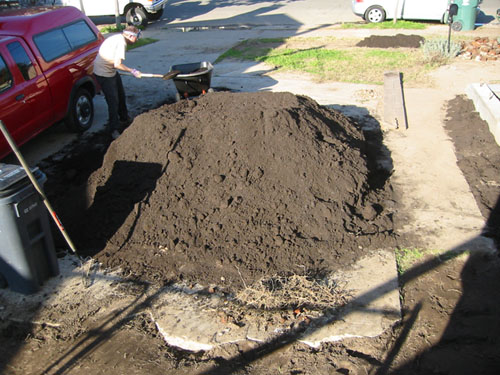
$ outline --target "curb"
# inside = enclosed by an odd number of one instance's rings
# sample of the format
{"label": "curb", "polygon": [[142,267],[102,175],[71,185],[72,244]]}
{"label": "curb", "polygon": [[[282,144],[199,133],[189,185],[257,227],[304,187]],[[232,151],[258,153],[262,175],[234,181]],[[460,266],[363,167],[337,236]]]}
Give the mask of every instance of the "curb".
{"label": "curb", "polygon": [[498,145],[500,146],[500,100],[496,93],[500,92],[500,85],[490,85],[483,83],[475,83],[467,86],[466,91],[467,96],[473,101],[476,108],[480,115],[480,117],[488,123],[490,131],[493,135]]}

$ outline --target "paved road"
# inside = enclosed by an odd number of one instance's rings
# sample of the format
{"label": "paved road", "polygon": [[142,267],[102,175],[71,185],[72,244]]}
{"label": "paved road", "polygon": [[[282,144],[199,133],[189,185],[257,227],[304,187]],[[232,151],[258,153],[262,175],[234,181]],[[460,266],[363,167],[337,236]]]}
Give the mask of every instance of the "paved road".
{"label": "paved road", "polygon": [[500,8],[500,0],[483,0],[483,2],[480,7],[486,14],[490,15],[494,15],[496,12],[496,10]]}
{"label": "paved road", "polygon": [[[245,25],[253,26],[257,25],[278,26],[287,26],[296,28],[305,27],[309,28],[330,25],[342,22],[362,21],[351,12],[351,0],[220,0],[173,0],[167,4],[164,15],[169,25],[184,26],[212,26]],[[494,22],[496,11],[500,6],[500,0],[484,0],[481,6],[482,13],[478,19],[480,23]]]}
{"label": "paved road", "polygon": [[293,27],[298,27],[305,25],[312,27],[319,25],[330,25],[340,22],[357,21],[361,20],[352,13],[350,0],[219,0],[173,0],[168,3],[164,12],[169,24],[182,25],[210,25],[214,26],[227,25],[265,25],[280,26],[287,25]]}
{"label": "paved road", "polygon": [[[351,8],[351,0],[204,0],[171,0],[166,5],[162,21],[153,25],[164,27],[249,26],[266,26],[298,29],[303,28],[307,29],[324,27],[344,22],[361,22],[361,18],[353,14]],[[482,12],[476,21],[480,23],[496,22],[495,15],[497,10],[500,6],[500,0],[484,0],[481,6]],[[96,24],[106,23],[114,23],[114,17],[91,17]]]}
{"label": "paved road", "polygon": [[477,20],[478,23],[484,23],[497,22],[496,17],[496,13],[497,9],[500,9],[500,0],[483,0],[483,2],[480,7],[481,11],[482,11]]}

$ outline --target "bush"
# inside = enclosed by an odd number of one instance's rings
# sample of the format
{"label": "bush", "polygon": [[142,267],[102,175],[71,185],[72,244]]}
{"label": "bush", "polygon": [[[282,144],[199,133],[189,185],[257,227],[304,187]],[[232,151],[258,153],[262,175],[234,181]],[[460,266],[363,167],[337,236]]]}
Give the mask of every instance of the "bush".
{"label": "bush", "polygon": [[455,57],[460,53],[462,48],[460,43],[452,41],[451,40],[448,46],[448,40],[442,39],[437,40],[427,40],[421,44],[421,49],[422,47],[425,59],[429,63],[438,65],[442,65],[446,63],[451,59]]}

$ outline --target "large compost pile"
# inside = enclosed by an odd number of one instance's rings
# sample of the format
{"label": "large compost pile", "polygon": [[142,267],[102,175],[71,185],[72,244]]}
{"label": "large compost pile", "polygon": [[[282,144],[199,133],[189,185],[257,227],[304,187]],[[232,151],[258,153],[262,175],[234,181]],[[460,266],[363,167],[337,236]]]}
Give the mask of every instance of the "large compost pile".
{"label": "large compost pile", "polygon": [[205,285],[216,284],[234,290],[271,275],[321,275],[352,263],[367,251],[392,246],[388,241],[393,235],[393,201],[387,198],[387,189],[371,189],[365,138],[359,127],[339,112],[322,107],[310,99],[286,93],[234,93],[220,92],[164,106],[140,115],[108,149],[101,168],[90,176],[86,190],[87,209],[72,211],[68,226],[83,252],[94,257],[106,267],[120,268],[127,274],[148,281],[181,281]]}

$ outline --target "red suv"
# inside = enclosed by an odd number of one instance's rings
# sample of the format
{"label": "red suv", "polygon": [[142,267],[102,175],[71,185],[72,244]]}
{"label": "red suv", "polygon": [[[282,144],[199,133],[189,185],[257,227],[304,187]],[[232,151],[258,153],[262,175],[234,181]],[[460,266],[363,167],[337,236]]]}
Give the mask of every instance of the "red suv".
{"label": "red suv", "polygon": [[[92,75],[93,61],[104,38],[91,20],[74,7],[46,8],[19,9],[0,13],[0,118],[3,122],[18,145],[22,144],[55,123],[64,120],[72,131],[81,132],[87,130],[92,124],[94,115],[93,98],[99,89]],[[6,140],[0,134],[0,160],[11,151]]]}

